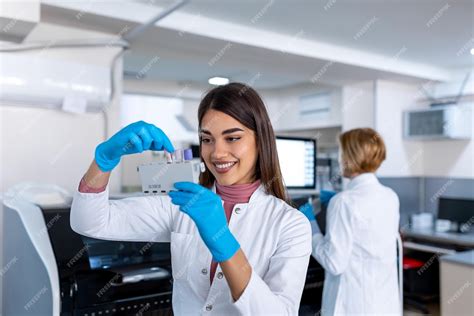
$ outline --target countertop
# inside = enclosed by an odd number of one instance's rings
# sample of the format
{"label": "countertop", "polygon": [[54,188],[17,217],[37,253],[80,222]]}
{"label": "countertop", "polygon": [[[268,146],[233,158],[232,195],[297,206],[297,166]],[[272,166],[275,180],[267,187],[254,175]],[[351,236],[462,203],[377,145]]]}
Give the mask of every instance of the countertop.
{"label": "countertop", "polygon": [[437,232],[433,229],[417,229],[410,227],[400,229],[403,237],[415,238],[417,239],[429,241],[449,244],[453,244],[466,247],[474,247],[474,230],[466,233],[446,232]]}
{"label": "countertop", "polygon": [[442,256],[440,258],[441,261],[451,262],[454,263],[466,265],[473,267],[474,267],[474,250],[470,250],[468,251],[460,252],[455,254]]}

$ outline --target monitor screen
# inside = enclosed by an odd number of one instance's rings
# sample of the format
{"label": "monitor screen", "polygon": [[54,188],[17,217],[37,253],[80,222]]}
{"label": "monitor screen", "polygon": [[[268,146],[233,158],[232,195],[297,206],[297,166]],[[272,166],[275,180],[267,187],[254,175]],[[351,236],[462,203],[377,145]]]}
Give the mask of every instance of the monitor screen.
{"label": "monitor screen", "polygon": [[277,148],[280,165],[285,186],[289,189],[315,189],[316,185],[316,139],[307,138],[289,137],[277,136],[276,139]]}
{"label": "monitor screen", "polygon": [[438,207],[438,219],[445,219],[456,222],[461,226],[466,225],[468,229],[472,226],[472,222],[474,217],[474,199],[460,198],[440,197]]}

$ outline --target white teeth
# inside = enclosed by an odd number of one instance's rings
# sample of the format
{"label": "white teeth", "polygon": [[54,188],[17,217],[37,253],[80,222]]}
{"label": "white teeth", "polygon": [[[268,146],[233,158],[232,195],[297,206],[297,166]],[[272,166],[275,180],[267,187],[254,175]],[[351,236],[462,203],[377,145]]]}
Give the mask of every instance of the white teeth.
{"label": "white teeth", "polygon": [[215,164],[216,167],[220,169],[223,169],[228,168],[234,165],[236,163],[234,162],[230,162],[232,163],[220,164]]}

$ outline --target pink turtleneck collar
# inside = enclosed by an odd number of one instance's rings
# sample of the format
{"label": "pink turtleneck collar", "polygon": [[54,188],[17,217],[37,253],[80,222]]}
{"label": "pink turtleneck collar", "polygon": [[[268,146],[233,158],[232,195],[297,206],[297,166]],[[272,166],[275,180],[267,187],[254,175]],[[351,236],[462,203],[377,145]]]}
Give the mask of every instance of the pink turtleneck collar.
{"label": "pink turtleneck collar", "polygon": [[248,203],[251,196],[254,192],[260,185],[260,180],[256,180],[255,182],[246,184],[221,185],[215,181],[216,187],[216,192],[222,199],[226,203],[232,204],[241,203]]}

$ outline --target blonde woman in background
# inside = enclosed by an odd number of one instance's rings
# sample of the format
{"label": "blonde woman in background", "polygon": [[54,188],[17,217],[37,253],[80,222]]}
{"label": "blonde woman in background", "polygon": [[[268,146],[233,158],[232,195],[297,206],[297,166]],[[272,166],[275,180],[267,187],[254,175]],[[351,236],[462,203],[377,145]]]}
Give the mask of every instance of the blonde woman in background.
{"label": "blonde woman in background", "polygon": [[360,128],[345,132],[339,137],[342,176],[351,179],[346,189],[342,192],[335,195],[329,202],[327,213],[326,233],[324,237],[319,230],[313,212],[307,208],[301,209],[311,222],[313,229],[313,245],[312,256],[325,268],[325,279],[322,303],[322,315],[401,315],[397,275],[396,239],[399,227],[399,199],[393,190],[382,185],[374,174],[386,157],[386,149],[383,140],[377,132],[369,128]]}

